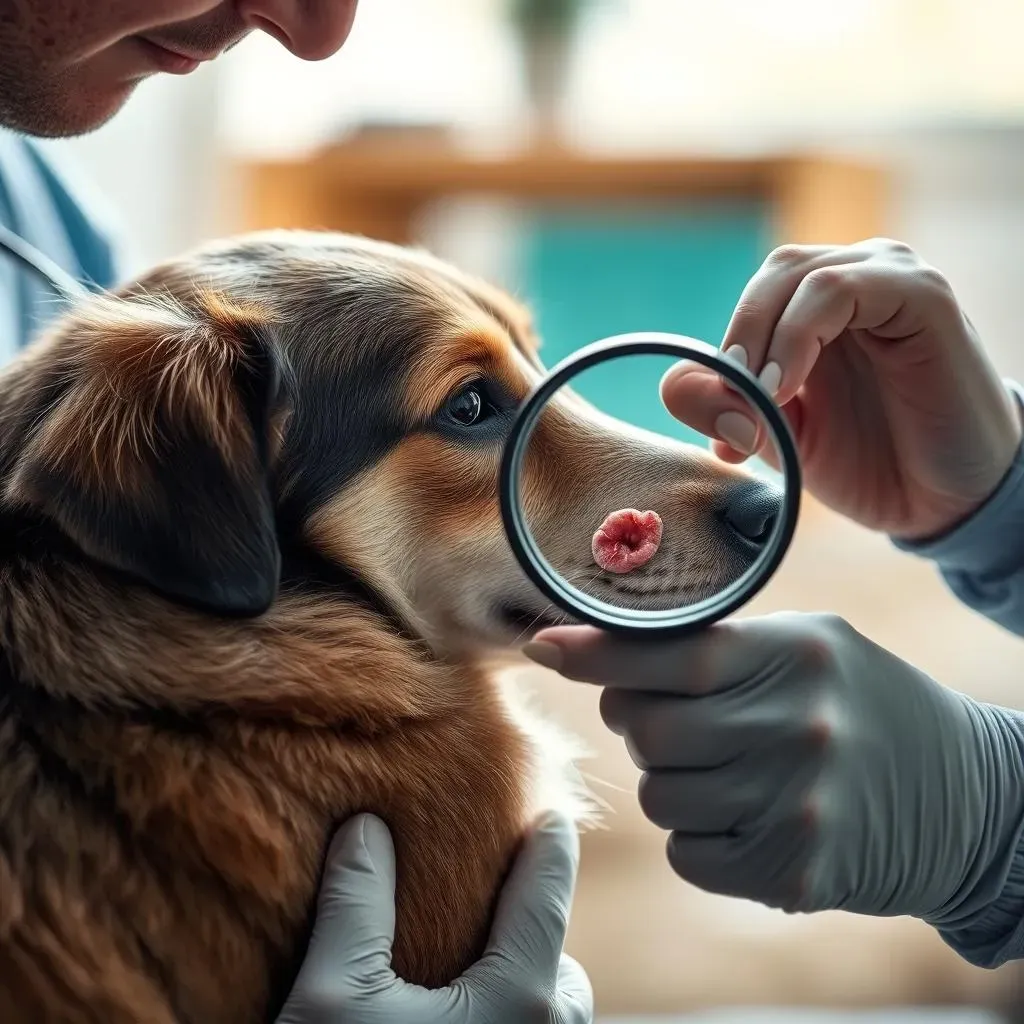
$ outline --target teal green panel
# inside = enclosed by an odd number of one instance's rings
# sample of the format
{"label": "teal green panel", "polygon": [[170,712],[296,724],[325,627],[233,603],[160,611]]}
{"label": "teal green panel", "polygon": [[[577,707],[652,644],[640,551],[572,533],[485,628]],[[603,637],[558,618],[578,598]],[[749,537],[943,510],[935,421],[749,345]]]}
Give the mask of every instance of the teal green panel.
{"label": "teal green panel", "polygon": [[[623,211],[582,210],[538,212],[524,230],[519,293],[531,306],[543,341],[541,356],[549,368],[584,345],[610,335],[641,330],[667,331],[688,335],[718,345],[742,288],[763,261],[769,236],[767,210],[758,203],[734,202]],[[706,441],[672,420],[658,399],[658,381],[671,361],[652,357],[607,364],[586,373],[573,387],[605,412],[647,428],[691,441]]]}

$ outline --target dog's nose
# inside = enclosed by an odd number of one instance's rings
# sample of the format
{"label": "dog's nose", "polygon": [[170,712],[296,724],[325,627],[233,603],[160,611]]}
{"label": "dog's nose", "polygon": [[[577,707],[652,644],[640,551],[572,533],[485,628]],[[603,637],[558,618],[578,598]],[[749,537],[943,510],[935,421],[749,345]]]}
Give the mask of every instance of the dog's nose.
{"label": "dog's nose", "polygon": [[763,481],[745,481],[731,488],[721,513],[721,519],[733,538],[742,544],[747,550],[763,548],[771,537],[781,509],[782,491]]}

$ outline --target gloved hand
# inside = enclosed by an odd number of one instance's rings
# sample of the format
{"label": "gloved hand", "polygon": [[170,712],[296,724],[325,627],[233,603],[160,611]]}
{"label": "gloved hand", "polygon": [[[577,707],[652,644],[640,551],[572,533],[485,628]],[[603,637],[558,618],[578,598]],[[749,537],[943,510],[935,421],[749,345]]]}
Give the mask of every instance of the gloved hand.
{"label": "gloved hand", "polygon": [[960,926],[996,898],[1024,823],[1024,732],[1009,711],[983,704],[944,687],[871,642],[834,615],[778,614],[718,624],[693,637],[659,643],[622,640],[582,626],[542,630],[524,652],[569,678],[604,685],[600,710],[610,729],[623,736],[634,762],[644,771],[638,793],[645,815],[670,834],[667,857],[678,874],[706,891],[752,899],[793,913],[837,909],[875,916],[914,915],[940,927]]}
{"label": "gloved hand", "polygon": [[[971,514],[995,490],[1011,464],[1023,435],[1019,412],[946,280],[905,245],[880,238],[848,246],[787,246],[775,251],[750,281],[740,299],[722,342],[723,353],[747,366],[775,396],[794,429],[807,488],[825,504],[865,526],[905,540],[920,540],[944,533]],[[668,371],[662,383],[662,401],[675,416],[713,439],[713,450],[727,461],[738,462],[755,450],[772,463],[774,448],[741,414],[750,407],[715,374],[688,362]]]}
{"label": "gloved hand", "polygon": [[578,864],[578,837],[571,823],[555,815],[542,821],[523,849],[501,896],[488,950],[460,979],[446,989],[428,990],[402,982],[391,970],[390,953],[395,927],[395,856],[387,826],[371,815],[360,815],[345,824],[331,844],[310,949],[277,1024],[588,1024],[593,1020],[592,991],[582,967],[562,952]]}

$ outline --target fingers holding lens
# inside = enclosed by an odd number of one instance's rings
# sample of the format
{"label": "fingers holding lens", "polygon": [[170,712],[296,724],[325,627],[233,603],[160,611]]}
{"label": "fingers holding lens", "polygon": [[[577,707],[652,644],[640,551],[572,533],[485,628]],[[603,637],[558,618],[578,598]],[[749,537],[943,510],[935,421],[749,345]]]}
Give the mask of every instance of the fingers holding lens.
{"label": "fingers holding lens", "polygon": [[754,412],[749,402],[728,384],[726,379],[716,371],[691,362],[684,361],[671,368],[661,381],[661,399],[668,411],[679,421],[712,439],[717,455],[729,462],[740,462],[765,448],[771,437],[762,417]]}

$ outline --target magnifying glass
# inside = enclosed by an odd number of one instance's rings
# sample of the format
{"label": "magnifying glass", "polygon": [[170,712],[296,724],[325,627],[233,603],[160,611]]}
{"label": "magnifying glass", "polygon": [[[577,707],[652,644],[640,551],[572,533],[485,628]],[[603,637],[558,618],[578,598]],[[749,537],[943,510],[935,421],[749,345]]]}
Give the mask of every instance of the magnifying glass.
{"label": "magnifying glass", "polygon": [[[673,333],[641,332],[607,338],[579,350],[550,371],[520,407],[506,441],[500,468],[500,508],[507,539],[526,576],[553,605],[578,621],[611,631],[651,636],[678,635],[701,629],[735,612],[755,596],[779,568],[795,533],[802,486],[797,448],[788,422],[761,383],[747,370],[705,343]],[[659,383],[666,370],[683,359],[693,366],[675,387],[674,418],[660,400]],[[757,457],[746,460],[721,440],[728,431],[736,441],[757,438]]]}

